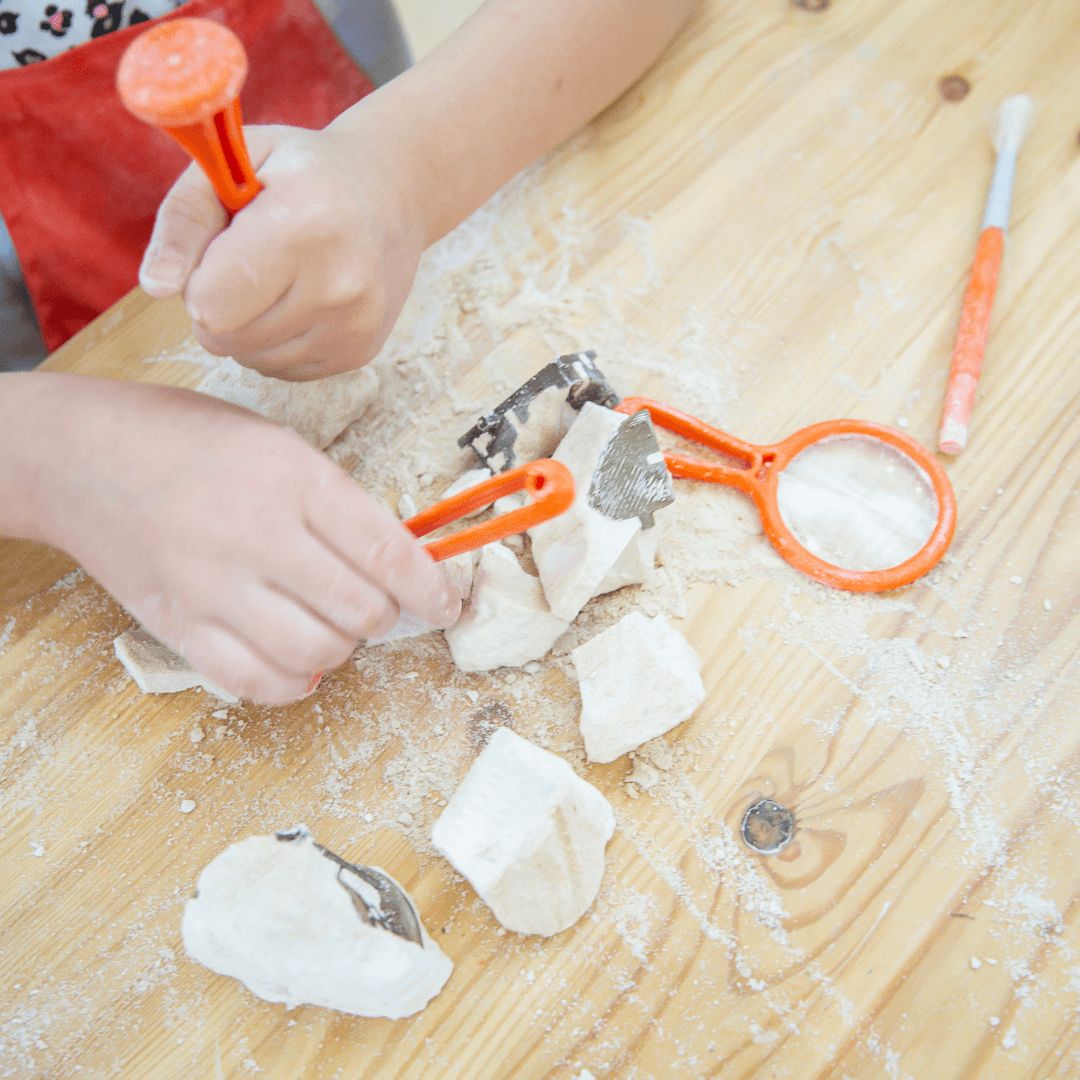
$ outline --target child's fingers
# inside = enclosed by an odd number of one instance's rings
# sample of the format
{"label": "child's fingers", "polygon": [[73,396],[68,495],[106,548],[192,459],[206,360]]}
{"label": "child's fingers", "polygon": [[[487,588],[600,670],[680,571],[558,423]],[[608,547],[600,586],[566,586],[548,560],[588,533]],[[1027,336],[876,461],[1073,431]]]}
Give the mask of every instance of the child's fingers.
{"label": "child's fingers", "polygon": [[270,705],[285,705],[303,698],[308,692],[316,669],[304,675],[297,675],[283,671],[268,661],[252,644],[224,625],[207,623],[193,628],[180,647],[181,653],[198,672],[238,697]]}
{"label": "child's fingers", "polygon": [[[358,637],[350,637],[333,627],[305,604],[304,599],[253,580],[247,586],[231,591],[222,610],[228,611],[227,625],[283,675],[303,679],[318,670],[332,670],[345,661],[356,647]],[[385,601],[377,621],[378,626],[392,625],[398,614],[390,601]]]}
{"label": "child's fingers", "polygon": [[405,528],[374,500],[358,489],[343,473],[340,483],[352,488],[352,497],[332,489],[310,492],[305,507],[310,530],[333,552],[371,581],[376,582],[404,609],[437,626],[451,625],[460,614],[460,600],[451,587],[446,575]]}
{"label": "child's fingers", "polygon": [[296,277],[297,267],[290,234],[278,219],[280,206],[272,190],[266,189],[234,217],[228,228],[215,237],[201,253],[201,260],[188,279],[184,294],[188,314],[216,343],[215,351],[231,349],[228,336],[269,311],[288,291]]}
{"label": "child's fingers", "polygon": [[159,207],[153,231],[139,271],[139,283],[147,293],[158,298],[167,298],[181,293],[212,239],[225,228],[228,219],[226,213],[201,169],[193,163],[179,177]]}
{"label": "child's fingers", "polygon": [[396,622],[399,614],[397,606],[380,587],[369,581],[327,548],[316,536],[305,530],[300,537],[281,550],[275,563],[264,572],[268,580],[285,593],[296,597],[354,646],[359,639],[380,636]]}

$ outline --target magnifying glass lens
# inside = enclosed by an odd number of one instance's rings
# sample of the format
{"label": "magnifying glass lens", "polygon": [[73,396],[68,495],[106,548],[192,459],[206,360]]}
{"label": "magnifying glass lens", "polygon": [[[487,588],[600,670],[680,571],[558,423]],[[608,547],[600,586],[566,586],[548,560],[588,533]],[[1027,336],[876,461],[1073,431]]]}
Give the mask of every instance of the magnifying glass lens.
{"label": "magnifying glass lens", "polygon": [[802,546],[822,560],[843,569],[863,572],[889,569],[903,563],[920,551],[933,534],[939,516],[939,505],[931,479],[921,466],[904,452],[871,435],[847,434],[827,436],[798,452],[778,476],[777,501],[781,519]]}

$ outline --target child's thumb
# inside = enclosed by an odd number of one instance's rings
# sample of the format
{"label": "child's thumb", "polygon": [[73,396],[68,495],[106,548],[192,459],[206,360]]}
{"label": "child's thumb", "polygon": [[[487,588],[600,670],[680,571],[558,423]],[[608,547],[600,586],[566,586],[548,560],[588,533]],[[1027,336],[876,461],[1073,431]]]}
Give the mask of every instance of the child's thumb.
{"label": "child's thumb", "polygon": [[181,293],[212,239],[226,227],[228,218],[212,187],[199,167],[193,163],[178,178],[159,207],[151,239],[144,254],[139,273],[140,286],[150,295],[157,298],[167,298]]}

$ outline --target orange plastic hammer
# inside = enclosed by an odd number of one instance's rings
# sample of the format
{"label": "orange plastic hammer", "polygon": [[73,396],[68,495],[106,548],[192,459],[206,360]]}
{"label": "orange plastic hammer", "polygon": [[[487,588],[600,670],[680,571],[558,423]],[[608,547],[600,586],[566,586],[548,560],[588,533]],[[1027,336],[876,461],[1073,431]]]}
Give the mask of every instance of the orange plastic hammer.
{"label": "orange plastic hammer", "polygon": [[253,199],[263,187],[255,177],[244,138],[238,95],[249,69],[243,45],[231,30],[208,19],[182,18],[164,22],[136,38],[123,54],[117,73],[117,89],[124,104],[136,117],[157,126],[175,139],[201,166],[227,210],[233,214]]}

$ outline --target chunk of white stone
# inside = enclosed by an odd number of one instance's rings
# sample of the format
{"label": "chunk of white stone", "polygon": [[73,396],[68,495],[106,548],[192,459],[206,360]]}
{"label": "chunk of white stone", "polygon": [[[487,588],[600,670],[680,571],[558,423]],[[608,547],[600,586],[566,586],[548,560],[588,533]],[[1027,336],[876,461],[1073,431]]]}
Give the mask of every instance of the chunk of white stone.
{"label": "chunk of white stone", "polygon": [[539,580],[522,569],[513,553],[500,542],[483,547],[476,569],[471,597],[457,623],[444,632],[455,664],[460,670],[469,672],[490,670],[502,666],[516,667],[544,656],[555,642],[568,628],[568,622],[553,615],[548,607]]}
{"label": "chunk of white stone", "polygon": [[[449,499],[491,478],[492,472],[485,467],[470,470],[465,473],[444,490],[440,496],[440,501]],[[483,513],[487,508],[482,507],[461,516],[461,520],[465,520]]]}
{"label": "chunk of white stone", "polygon": [[522,933],[550,936],[570,927],[590,908],[599,890],[605,866],[604,850],[614,831],[614,813],[601,792],[579,777],[567,762],[504,728],[498,728],[437,820],[431,837],[436,848],[462,873],[505,928]]}
{"label": "chunk of white stone", "polygon": [[700,673],[700,660],[688,642],[660,614],[651,620],[639,612],[632,612],[612,627],[570,652],[578,676],[582,703],[580,726],[588,759],[595,762],[609,762],[659,736],[691,716],[706,696]]}
{"label": "chunk of white stone", "polygon": [[[441,564],[446,572],[453,590],[463,602],[468,600],[473,587],[476,552],[464,552],[445,560]],[[439,628],[407,611],[402,610],[397,621],[391,629],[379,637],[367,639],[364,644],[369,647],[401,639],[414,638],[433,632]]]}
{"label": "chunk of white stone", "polygon": [[379,921],[387,918],[386,894],[315,843],[303,826],[277,834],[250,837],[228,847],[201,872],[195,897],[187,902],[182,922],[183,941],[189,956],[217,973],[237,978],[261,999],[293,1005],[312,1004],[362,1016],[406,1017],[422,1009],[442,988],[454,966],[428,936],[402,888],[378,867],[365,868],[393,883],[410,906],[409,924],[416,942],[398,934]]}
{"label": "chunk of white stone", "polygon": [[206,375],[195,390],[244,407],[291,428],[319,449],[325,449],[353,422],[360,418],[377,394],[379,386],[378,375],[368,367],[307,382],[293,382],[265,376],[238,364],[231,358],[226,358]]}
{"label": "chunk of white stone", "polygon": [[627,586],[646,583],[655,567],[656,550],[661,531],[659,523],[664,519],[664,510],[654,511],[656,524],[650,529],[642,529],[633,536],[622,553],[593,592],[592,596],[599,596]]}
{"label": "chunk of white stone", "polygon": [[618,521],[605,516],[589,504],[589,493],[592,479],[607,443],[627,417],[588,401],[553,455],[554,459],[566,465],[573,475],[576,489],[574,502],[566,512],[529,530],[532,543],[532,553],[551,611],[558,617],[571,621],[601,585],[641,526],[640,518],[634,517]]}
{"label": "chunk of white stone", "polygon": [[178,692],[198,687],[226,702],[236,703],[238,699],[215,683],[203,677],[182,657],[139,626],[127,631],[113,641],[114,653],[143,693],[157,694]]}

